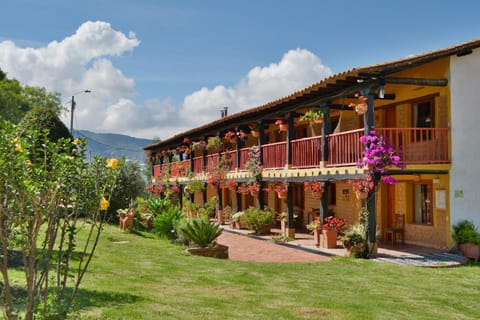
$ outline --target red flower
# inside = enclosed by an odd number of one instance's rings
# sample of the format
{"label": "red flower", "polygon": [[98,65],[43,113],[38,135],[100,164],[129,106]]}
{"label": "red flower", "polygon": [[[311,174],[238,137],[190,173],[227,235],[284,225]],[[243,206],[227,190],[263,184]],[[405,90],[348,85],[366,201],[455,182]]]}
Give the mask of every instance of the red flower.
{"label": "red flower", "polygon": [[328,217],[324,219],[324,223],[322,227],[325,230],[333,230],[335,229],[340,232],[344,228],[347,226],[347,220],[343,218],[338,218],[331,216]]}

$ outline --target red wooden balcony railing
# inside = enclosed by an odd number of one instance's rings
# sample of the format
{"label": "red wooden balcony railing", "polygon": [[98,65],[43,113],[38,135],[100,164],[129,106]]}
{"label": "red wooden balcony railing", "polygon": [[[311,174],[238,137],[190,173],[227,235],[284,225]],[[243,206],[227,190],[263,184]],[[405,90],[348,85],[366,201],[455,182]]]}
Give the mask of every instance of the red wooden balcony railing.
{"label": "red wooden balcony railing", "polygon": [[201,174],[203,171],[203,157],[201,156],[199,157],[194,157],[193,161],[194,163],[194,173],[197,174]]}
{"label": "red wooden balcony railing", "polygon": [[153,177],[157,177],[161,175],[162,171],[161,169],[161,165],[153,165]]}
{"label": "red wooden balcony railing", "polygon": [[218,154],[210,154],[212,155],[207,155],[207,165],[206,169],[207,171],[211,171],[215,169],[218,166],[219,156]]}
{"label": "red wooden balcony railing", "polygon": [[286,142],[279,142],[275,143],[269,144],[262,146],[263,156],[263,168],[267,169],[280,168],[285,167],[286,161]]}
{"label": "red wooden balcony railing", "polygon": [[292,141],[292,167],[301,168],[318,167],[321,159],[321,136],[299,139]]}
{"label": "red wooden balcony railing", "polygon": [[245,170],[245,165],[248,159],[248,156],[249,148],[244,148],[240,149],[240,164],[239,168],[242,170]]}
{"label": "red wooden balcony railing", "polygon": [[235,171],[236,165],[236,150],[232,150],[225,152],[226,159],[228,160],[229,168],[228,166],[228,171]]}
{"label": "red wooden balcony railing", "polygon": [[376,130],[378,135],[385,136],[394,147],[400,157],[402,162],[406,164],[425,163],[442,163],[449,162],[448,141],[449,128],[380,128]]}
{"label": "red wooden balcony railing", "polygon": [[328,166],[340,166],[355,165],[357,161],[361,155],[363,149],[363,145],[360,141],[360,137],[364,134],[364,129],[359,129],[351,131],[338,133],[329,135],[329,157]]}
{"label": "red wooden balcony railing", "polygon": [[[435,163],[450,162],[448,146],[449,128],[380,128],[376,130],[378,135],[385,136],[394,147],[404,164]],[[351,131],[328,135],[329,154],[328,167],[355,165],[361,156],[364,147],[359,138],[365,134],[363,128]],[[321,136],[292,140],[292,167],[299,168],[319,167],[321,159]],[[275,169],[284,168],[286,163],[286,141],[262,145],[264,169]],[[185,176],[190,167],[190,160],[153,166],[153,176],[157,177],[170,170],[171,177]],[[207,171],[210,171],[218,166],[219,154],[207,155]],[[226,152],[226,156],[230,159],[229,171],[235,171],[237,164],[236,150]],[[241,148],[239,169],[245,170],[245,164],[248,158],[249,148]],[[203,156],[193,158],[195,175],[203,172]]]}

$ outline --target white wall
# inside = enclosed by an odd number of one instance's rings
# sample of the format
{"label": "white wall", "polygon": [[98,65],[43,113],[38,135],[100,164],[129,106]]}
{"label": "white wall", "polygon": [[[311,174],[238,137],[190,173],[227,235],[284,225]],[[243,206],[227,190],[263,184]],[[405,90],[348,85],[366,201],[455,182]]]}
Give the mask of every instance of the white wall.
{"label": "white wall", "polygon": [[[451,106],[452,159],[452,168],[450,178],[450,197],[451,219],[452,224],[464,219],[472,220],[476,225],[480,227],[480,49],[475,49],[472,54],[462,57],[452,56],[450,68]],[[463,191],[463,198],[459,193]]]}

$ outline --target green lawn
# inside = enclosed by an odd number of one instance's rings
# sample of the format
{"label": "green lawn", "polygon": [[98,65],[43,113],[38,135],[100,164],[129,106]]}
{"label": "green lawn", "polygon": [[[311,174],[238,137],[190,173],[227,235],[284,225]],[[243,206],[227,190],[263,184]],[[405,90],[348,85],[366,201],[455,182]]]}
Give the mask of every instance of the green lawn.
{"label": "green lawn", "polygon": [[251,263],[190,256],[182,247],[169,242],[133,234],[124,234],[115,227],[106,226],[90,270],[87,274],[77,301],[77,316],[82,319],[406,319],[480,319],[480,264],[452,268],[441,268],[435,269],[401,266],[364,260],[337,258],[330,262],[316,263]]}

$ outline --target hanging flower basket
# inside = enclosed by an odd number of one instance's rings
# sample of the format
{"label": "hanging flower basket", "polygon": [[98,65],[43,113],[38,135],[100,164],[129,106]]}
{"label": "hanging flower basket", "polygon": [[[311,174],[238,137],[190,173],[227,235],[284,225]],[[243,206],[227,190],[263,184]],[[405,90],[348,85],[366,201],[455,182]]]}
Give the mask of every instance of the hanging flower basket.
{"label": "hanging flower basket", "polygon": [[322,124],[324,122],[324,118],[322,117],[316,119],[315,118],[314,123],[318,124]]}
{"label": "hanging flower basket", "polygon": [[364,115],[367,111],[368,107],[367,104],[363,103],[359,104],[358,103],[355,107],[355,110],[358,115]]}
{"label": "hanging flower basket", "polygon": [[368,193],[367,192],[359,191],[355,191],[357,201],[358,200],[363,200],[367,199],[368,195]]}
{"label": "hanging flower basket", "polygon": [[253,137],[259,137],[260,136],[260,132],[258,131],[252,130],[251,133]]}
{"label": "hanging flower basket", "polygon": [[286,199],[287,197],[287,193],[286,191],[284,192],[278,192],[277,194],[279,199]]}
{"label": "hanging flower basket", "polygon": [[279,130],[282,131],[288,131],[288,127],[289,127],[288,123],[284,123],[284,121],[279,119],[280,120],[278,120],[274,123],[279,126]]}

